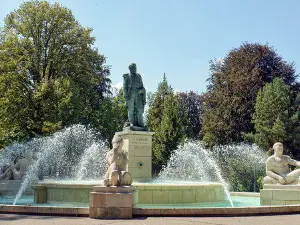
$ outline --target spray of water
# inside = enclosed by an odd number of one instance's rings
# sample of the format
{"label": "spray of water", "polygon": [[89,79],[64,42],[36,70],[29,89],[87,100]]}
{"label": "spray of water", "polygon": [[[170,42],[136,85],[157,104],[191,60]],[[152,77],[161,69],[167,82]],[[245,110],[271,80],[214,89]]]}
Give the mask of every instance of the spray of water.
{"label": "spray of water", "polygon": [[[75,125],[55,133],[54,135],[33,140],[30,143],[30,147],[35,146],[35,148],[31,148],[25,143],[26,149],[31,149],[31,151],[35,151],[35,161],[31,167],[29,167],[19,190],[13,203],[16,204],[26,189],[31,185],[33,181],[47,177],[54,179],[74,179],[78,174],[82,174],[77,178],[84,179],[88,176],[88,178],[100,178],[104,171],[104,167],[102,162],[96,163],[96,160],[103,158],[103,154],[108,151],[105,142],[99,139],[94,131],[81,125]],[[93,158],[91,154],[95,154]],[[90,163],[89,159],[93,159]],[[86,156],[83,155],[87,152]]]}
{"label": "spray of water", "polygon": [[[265,172],[265,162],[267,158],[267,154],[261,149],[257,146],[248,144],[240,143],[241,144],[227,145],[215,146],[211,152],[213,158],[217,161],[220,168],[221,168],[223,177],[227,180],[231,180],[231,189],[234,191],[252,191],[256,192],[258,187],[257,186],[257,178],[260,176],[264,176]],[[247,190],[239,190],[237,181],[236,177],[243,177],[243,183],[247,186]]]}
{"label": "spray of water", "polygon": [[99,142],[101,143],[94,143],[84,151],[81,158],[80,163],[78,170],[78,172],[75,178],[77,180],[83,180],[92,179],[98,177],[99,179],[99,175],[100,173],[102,178],[105,172],[107,168],[107,163],[105,159],[105,155],[107,152],[107,147],[106,147],[104,142]]}
{"label": "spray of water", "polygon": [[186,180],[202,182],[220,182],[223,186],[226,196],[232,207],[233,205],[227,186],[228,186],[222,176],[219,168],[217,164],[214,160],[209,154],[201,142],[195,142],[189,141],[182,146],[175,150],[171,156],[169,161],[166,167],[159,173],[158,179],[171,180]]}
{"label": "spray of water", "polygon": [[177,180],[204,182],[221,182],[224,188],[225,193],[232,206],[233,205],[230,196],[228,188],[229,186],[226,181],[230,174],[229,174],[232,169],[232,165],[237,165],[243,169],[250,169],[255,168],[257,169],[264,168],[264,163],[267,157],[256,145],[238,144],[232,145],[216,146],[211,150],[206,149],[203,143],[199,142],[188,141],[187,143],[175,150],[171,156],[167,166],[163,168],[158,177],[158,179],[179,181]]}

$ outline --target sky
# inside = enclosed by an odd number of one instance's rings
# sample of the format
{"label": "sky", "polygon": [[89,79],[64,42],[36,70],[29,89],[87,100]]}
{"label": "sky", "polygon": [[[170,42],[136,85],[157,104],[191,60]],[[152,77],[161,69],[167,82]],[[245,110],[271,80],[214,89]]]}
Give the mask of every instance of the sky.
{"label": "sky", "polygon": [[[133,62],[137,64],[138,73],[142,74],[144,85],[147,90],[153,92],[157,89],[158,83],[162,81],[165,72],[169,84],[176,91],[194,91],[200,94],[206,91],[207,81],[209,77],[209,61],[225,57],[228,52],[234,48],[238,48],[243,42],[266,44],[273,47],[280,56],[286,61],[295,63],[296,73],[300,73],[300,1],[296,0],[283,1],[279,0],[154,0],[48,0],[52,3],[58,2],[72,11],[75,18],[82,26],[94,28],[92,35],[96,38],[95,45],[107,59],[107,64],[111,66],[111,73],[110,77],[112,84],[117,86],[122,84],[122,74],[127,73],[129,64]],[[23,0],[0,0],[0,26],[3,26],[5,16],[10,12],[19,7]]]}

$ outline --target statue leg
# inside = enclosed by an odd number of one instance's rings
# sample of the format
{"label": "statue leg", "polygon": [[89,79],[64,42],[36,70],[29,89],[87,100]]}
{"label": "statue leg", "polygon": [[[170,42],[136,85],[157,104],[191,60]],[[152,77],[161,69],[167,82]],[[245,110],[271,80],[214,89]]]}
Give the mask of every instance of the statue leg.
{"label": "statue leg", "polygon": [[120,185],[124,186],[128,186],[132,184],[132,178],[129,172],[125,171],[121,171],[120,176]]}
{"label": "statue leg", "polygon": [[278,181],[273,178],[269,176],[265,176],[262,181],[263,184],[275,184],[280,183]]}
{"label": "statue leg", "polygon": [[128,113],[128,119],[130,123],[134,124],[134,100],[132,99],[128,100],[127,99]]}
{"label": "statue leg", "polygon": [[287,174],[285,178],[286,178],[288,184],[290,184],[298,180],[298,179],[300,175],[300,169],[295,169],[297,170],[294,170],[291,172]]}
{"label": "statue leg", "polygon": [[8,168],[1,176],[0,174],[0,180],[13,180],[13,173],[11,169],[12,168]]}
{"label": "statue leg", "polygon": [[119,178],[118,180],[119,175],[118,177],[118,171],[116,170],[112,172],[111,177],[111,185],[114,186],[118,186],[118,185],[119,181],[118,183]]}
{"label": "statue leg", "polygon": [[137,123],[139,127],[144,127],[144,122],[143,117],[144,109],[142,108],[138,108],[137,111]]}

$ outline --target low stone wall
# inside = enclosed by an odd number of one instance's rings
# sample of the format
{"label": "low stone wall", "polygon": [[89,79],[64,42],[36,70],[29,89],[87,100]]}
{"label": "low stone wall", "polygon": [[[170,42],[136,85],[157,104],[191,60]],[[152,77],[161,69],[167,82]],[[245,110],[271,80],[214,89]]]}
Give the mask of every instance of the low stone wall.
{"label": "low stone wall", "polygon": [[267,184],[262,187],[264,188],[260,190],[260,201],[261,205],[296,205],[300,204],[300,185],[281,185],[271,184]]}
{"label": "low stone wall", "polygon": [[33,189],[35,189],[35,195],[34,197],[35,203],[41,204],[39,203],[89,203],[89,196],[90,192],[92,192],[95,185],[96,184],[68,184],[48,183],[44,183],[42,182],[37,185],[33,185]]}
{"label": "low stone wall", "polygon": [[177,184],[141,183],[135,183],[136,188],[138,191],[138,204],[178,204],[189,203],[212,202],[216,202],[225,200],[225,196],[224,189],[222,185],[218,183],[211,183]]}
{"label": "low stone wall", "polygon": [[[7,180],[3,181],[4,180],[0,181],[0,195],[16,195],[19,190],[23,181],[24,180]],[[35,193],[31,187],[27,187],[29,188],[25,191],[25,194],[31,195]],[[33,183],[37,183],[37,180],[36,182]]]}
{"label": "low stone wall", "polygon": [[[176,204],[189,203],[212,202],[222,201],[226,199],[223,187],[220,183],[201,183],[179,184],[150,183],[132,183],[136,188],[138,196],[138,204]],[[93,189],[96,184],[73,184],[45,183],[42,182],[34,186],[35,192],[35,203],[54,203],[58,202],[87,203],[89,202],[89,193],[93,191]]]}

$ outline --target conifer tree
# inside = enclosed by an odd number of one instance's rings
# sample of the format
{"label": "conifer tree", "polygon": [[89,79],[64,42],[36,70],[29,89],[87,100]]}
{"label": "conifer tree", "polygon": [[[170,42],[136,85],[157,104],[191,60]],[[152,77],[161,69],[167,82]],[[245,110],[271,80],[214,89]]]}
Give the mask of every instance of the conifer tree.
{"label": "conifer tree", "polygon": [[299,128],[296,128],[300,125],[299,111],[295,109],[296,102],[291,98],[292,92],[289,86],[285,84],[283,80],[278,78],[275,78],[272,83],[267,83],[258,93],[255,106],[255,111],[253,121],[255,129],[254,140],[259,146],[267,150],[272,147],[274,143],[279,141],[284,143],[286,149],[298,157],[299,155],[298,150],[300,146],[299,136],[300,136]]}

